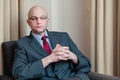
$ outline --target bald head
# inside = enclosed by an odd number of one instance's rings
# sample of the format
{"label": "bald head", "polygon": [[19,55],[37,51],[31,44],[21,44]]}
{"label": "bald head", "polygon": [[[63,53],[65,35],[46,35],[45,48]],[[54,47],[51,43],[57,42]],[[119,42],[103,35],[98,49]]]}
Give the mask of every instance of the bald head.
{"label": "bald head", "polygon": [[38,5],[35,5],[37,6],[33,6],[29,11],[28,14],[28,18],[33,17],[31,16],[35,16],[39,14],[46,16],[48,16],[48,14],[46,10],[42,7]]}

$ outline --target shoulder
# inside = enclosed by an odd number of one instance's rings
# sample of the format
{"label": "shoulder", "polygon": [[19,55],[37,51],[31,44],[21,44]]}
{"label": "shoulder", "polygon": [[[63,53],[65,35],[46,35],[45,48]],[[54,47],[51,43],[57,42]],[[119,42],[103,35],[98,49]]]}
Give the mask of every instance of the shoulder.
{"label": "shoulder", "polygon": [[25,36],[23,37],[22,37],[16,41],[16,43],[21,44],[27,44],[29,42],[30,38],[30,36]]}
{"label": "shoulder", "polygon": [[53,31],[49,31],[48,33],[50,34],[59,36],[59,35],[63,36],[68,35],[68,34],[69,33],[65,32]]}

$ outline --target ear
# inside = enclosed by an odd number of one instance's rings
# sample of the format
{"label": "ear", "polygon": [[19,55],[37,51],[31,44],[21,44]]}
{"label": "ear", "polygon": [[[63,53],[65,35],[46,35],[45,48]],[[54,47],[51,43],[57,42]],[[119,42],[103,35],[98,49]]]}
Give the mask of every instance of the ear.
{"label": "ear", "polygon": [[26,22],[29,24],[30,24],[30,22],[27,18]]}

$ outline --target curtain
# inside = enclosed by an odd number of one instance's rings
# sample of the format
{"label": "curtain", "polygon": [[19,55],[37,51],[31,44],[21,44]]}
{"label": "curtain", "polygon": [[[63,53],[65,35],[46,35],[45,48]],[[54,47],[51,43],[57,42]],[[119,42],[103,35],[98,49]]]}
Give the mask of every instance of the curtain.
{"label": "curtain", "polygon": [[[0,0],[0,12],[1,10],[0,15],[0,37],[1,35],[0,40],[0,44],[2,44],[2,42],[12,40],[16,40],[21,37],[25,35],[26,33],[25,34],[26,30],[26,25],[25,23],[27,15],[26,17],[26,15],[27,7],[26,9],[27,5],[26,7],[27,0]],[[0,68],[0,74],[2,74],[3,67],[2,62],[2,50],[0,45],[0,65],[1,63]]]}
{"label": "curtain", "polygon": [[117,71],[117,76],[119,76],[120,78],[120,0],[118,0],[117,4],[118,2],[117,7],[118,5],[117,11],[118,9],[117,18],[117,69],[116,67]]}
{"label": "curtain", "polygon": [[[0,35],[3,36],[3,12],[1,12],[0,15]],[[0,10],[3,11],[3,0],[0,0]],[[3,39],[3,37],[0,37],[0,43],[2,43]],[[1,58],[0,63],[1,65],[2,63],[2,56],[0,56],[0,60]],[[2,66],[0,66],[0,69],[2,69]],[[0,73],[2,73],[2,70],[0,70]],[[0,54],[1,52],[1,47],[0,49]],[[0,55],[2,55],[1,53]],[[2,26],[2,27],[1,28],[1,26]]]}
{"label": "curtain", "polygon": [[97,72],[106,74],[120,76],[120,64],[119,66],[120,60],[120,29],[120,24],[119,26],[120,19],[117,17],[120,17],[119,8],[120,10],[119,4],[120,6],[120,1],[118,0],[92,0],[91,3],[91,14],[92,12],[91,19],[91,30],[90,28],[91,34],[91,48],[92,46],[91,54],[90,58],[91,56],[92,69]]}
{"label": "curtain", "polygon": [[[0,40],[0,44],[2,44],[2,42],[10,40],[18,39],[18,0],[0,0],[0,12],[1,10],[0,17],[0,36],[1,34]],[[0,64],[3,64],[2,63],[2,51],[0,47],[0,58],[1,56],[0,60]],[[0,72],[2,75],[2,70],[3,66],[1,65],[0,66]]]}

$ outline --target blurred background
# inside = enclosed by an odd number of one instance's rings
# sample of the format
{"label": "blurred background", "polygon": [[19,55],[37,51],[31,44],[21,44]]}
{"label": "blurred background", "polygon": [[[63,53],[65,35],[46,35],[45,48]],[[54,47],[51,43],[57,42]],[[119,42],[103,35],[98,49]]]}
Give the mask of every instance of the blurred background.
{"label": "blurred background", "polygon": [[[78,47],[88,58],[91,62],[92,67],[92,71],[94,71],[105,74],[114,75],[120,77],[120,0],[0,0],[0,44],[5,41],[16,40],[26,35],[29,35],[30,31],[30,29],[26,22],[27,17],[27,13],[30,8],[35,5],[40,5],[44,7],[48,12],[50,18],[50,22],[47,28],[51,31],[61,31],[68,32],[71,37]],[[3,74],[3,60],[1,46],[0,47],[0,74]]]}

